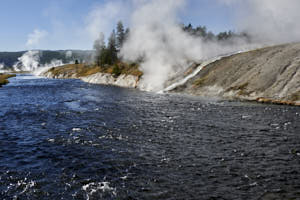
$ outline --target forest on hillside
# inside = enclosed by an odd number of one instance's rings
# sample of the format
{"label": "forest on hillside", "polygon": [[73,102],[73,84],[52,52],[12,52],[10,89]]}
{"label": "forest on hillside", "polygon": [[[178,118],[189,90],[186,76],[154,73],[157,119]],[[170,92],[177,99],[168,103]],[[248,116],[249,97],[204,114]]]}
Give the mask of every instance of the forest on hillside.
{"label": "forest on hillside", "polygon": [[[92,51],[78,50],[59,50],[55,51],[45,50],[36,50],[39,51],[40,63],[41,64],[51,63],[52,60],[60,60],[64,63],[75,62],[76,59],[79,62],[86,62],[91,60],[92,55]],[[18,52],[0,52],[0,64],[4,64],[3,65],[8,68],[13,66],[18,60],[26,51],[20,51]]]}

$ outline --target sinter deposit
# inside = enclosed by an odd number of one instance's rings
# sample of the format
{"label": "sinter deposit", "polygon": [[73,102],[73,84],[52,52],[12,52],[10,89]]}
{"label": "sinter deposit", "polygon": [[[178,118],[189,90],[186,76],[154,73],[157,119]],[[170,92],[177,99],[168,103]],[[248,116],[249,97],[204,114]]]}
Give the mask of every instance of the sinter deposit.
{"label": "sinter deposit", "polygon": [[195,95],[242,99],[249,100],[256,100],[262,102],[268,102],[294,104],[300,105],[300,43],[289,44],[265,48],[237,54],[223,58],[206,66],[195,76],[191,78],[183,84],[171,89],[174,92],[185,93]]}

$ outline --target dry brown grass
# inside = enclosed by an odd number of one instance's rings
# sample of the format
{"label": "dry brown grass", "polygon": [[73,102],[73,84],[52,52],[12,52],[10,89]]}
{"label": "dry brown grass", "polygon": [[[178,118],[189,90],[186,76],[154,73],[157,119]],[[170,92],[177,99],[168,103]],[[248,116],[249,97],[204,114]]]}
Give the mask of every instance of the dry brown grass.
{"label": "dry brown grass", "polygon": [[10,82],[6,79],[17,76],[14,74],[0,74],[0,88],[3,84],[4,85],[9,83]]}
{"label": "dry brown grass", "polygon": [[94,65],[80,64],[69,64],[62,66],[50,69],[49,71],[55,76],[57,76],[61,74],[68,74],[70,77],[75,74],[77,78],[78,77],[83,77],[91,75],[99,72],[113,74],[114,72],[114,67],[118,67],[120,71],[120,74],[132,75],[140,77],[144,74],[138,69],[138,65],[136,64],[132,64],[122,63],[120,62],[115,65],[111,66],[106,66],[102,67]]}
{"label": "dry brown grass", "polygon": [[202,77],[204,78],[200,78],[195,81],[194,80],[193,87],[198,87],[203,85],[207,79],[207,77]]}
{"label": "dry brown grass", "polygon": [[276,100],[260,97],[262,98],[258,98],[255,100],[261,103],[274,104],[283,105],[287,105],[300,106],[300,104],[293,101],[288,101]]}
{"label": "dry brown grass", "polygon": [[290,100],[293,101],[300,101],[300,91],[299,91],[295,93],[290,96]]}

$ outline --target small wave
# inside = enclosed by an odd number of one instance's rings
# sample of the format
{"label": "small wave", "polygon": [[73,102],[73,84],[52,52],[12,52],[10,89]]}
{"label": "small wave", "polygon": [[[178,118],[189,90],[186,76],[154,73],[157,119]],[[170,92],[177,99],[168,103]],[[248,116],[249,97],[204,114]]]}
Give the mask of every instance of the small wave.
{"label": "small wave", "polygon": [[112,197],[117,195],[116,190],[116,188],[110,187],[110,183],[108,182],[100,182],[98,183],[92,182],[87,184],[83,186],[82,185],[82,190],[86,192],[86,199],[88,200],[93,197],[95,196],[99,197],[103,197],[105,195],[110,195]]}

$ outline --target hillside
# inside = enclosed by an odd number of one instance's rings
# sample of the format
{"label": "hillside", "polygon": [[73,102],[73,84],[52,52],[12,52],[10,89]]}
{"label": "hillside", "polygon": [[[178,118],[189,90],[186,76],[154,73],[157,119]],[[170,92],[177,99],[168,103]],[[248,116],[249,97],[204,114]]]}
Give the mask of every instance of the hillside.
{"label": "hillside", "polygon": [[265,102],[284,104],[300,105],[300,43],[294,43],[292,44],[288,44],[264,48],[234,55],[221,59],[206,66],[194,77],[190,79],[184,84],[173,89],[172,92],[184,93],[188,94],[204,96],[219,97],[234,99],[253,100]]}
{"label": "hillside", "polygon": [[[40,64],[44,64],[49,63],[54,59],[58,60],[62,60],[63,63],[67,63],[76,59],[80,61],[85,61],[90,60],[92,55],[92,51],[76,50],[59,50],[55,51],[45,50],[38,50],[39,52],[40,60]],[[18,58],[22,56],[27,51],[22,51],[18,52],[0,52],[0,64],[4,64],[5,67],[12,67],[18,60]],[[72,52],[72,55],[68,56],[67,57],[67,52]]]}

